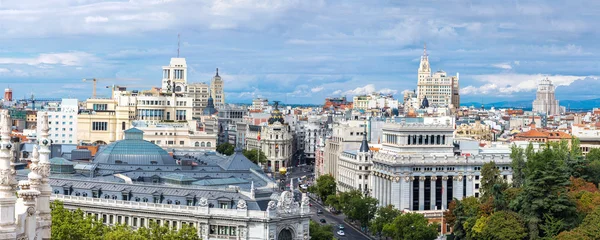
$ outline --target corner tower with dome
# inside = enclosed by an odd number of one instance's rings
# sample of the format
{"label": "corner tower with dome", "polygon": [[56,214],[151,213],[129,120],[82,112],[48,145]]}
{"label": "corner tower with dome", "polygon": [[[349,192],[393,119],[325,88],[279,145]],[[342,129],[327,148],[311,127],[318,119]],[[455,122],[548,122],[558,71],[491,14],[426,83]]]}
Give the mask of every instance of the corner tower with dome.
{"label": "corner tower with dome", "polygon": [[283,114],[278,108],[279,102],[275,101],[273,112],[271,112],[271,116],[268,120],[268,125],[262,127],[261,136],[261,148],[267,157],[267,168],[272,171],[279,171],[279,168],[288,166],[291,162],[293,154],[293,139],[291,127],[285,122]]}

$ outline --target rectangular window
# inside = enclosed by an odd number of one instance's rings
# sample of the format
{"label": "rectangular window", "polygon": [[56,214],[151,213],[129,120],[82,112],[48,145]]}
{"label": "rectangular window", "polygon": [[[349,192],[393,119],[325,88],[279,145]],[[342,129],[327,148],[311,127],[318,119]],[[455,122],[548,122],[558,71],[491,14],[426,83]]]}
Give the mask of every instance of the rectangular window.
{"label": "rectangular window", "polygon": [[107,122],[92,122],[92,130],[95,131],[107,131]]}
{"label": "rectangular window", "polygon": [[184,145],[184,141],[180,141],[180,145]]}
{"label": "rectangular window", "polygon": [[136,227],[137,225],[138,218],[134,217],[133,219],[132,226]]}
{"label": "rectangular window", "polygon": [[107,110],[107,104],[93,104],[93,110],[96,111],[100,111]]}

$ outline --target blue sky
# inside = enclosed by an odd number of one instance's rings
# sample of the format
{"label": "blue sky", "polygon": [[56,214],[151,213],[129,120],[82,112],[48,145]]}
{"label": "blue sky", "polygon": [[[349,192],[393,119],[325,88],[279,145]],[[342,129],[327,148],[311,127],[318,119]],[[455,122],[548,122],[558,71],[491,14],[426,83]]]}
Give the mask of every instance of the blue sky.
{"label": "blue sky", "polygon": [[598,56],[600,29],[597,25],[600,1],[465,1],[457,0],[435,1],[374,1],[275,0],[159,0],[102,1],[92,0],[21,0],[0,2],[0,85],[11,86],[17,99],[32,93],[39,97],[73,97],[84,99],[91,95],[91,84],[81,82],[82,78],[94,77],[108,79],[99,82],[99,94],[108,96],[110,92],[102,87],[116,83],[140,88],[160,85],[161,67],[177,54],[177,34],[181,33],[181,56],[187,58],[190,82],[208,82],[217,67],[224,78],[227,102],[247,102],[258,96],[290,103],[322,103],[325,97],[360,94],[372,91],[391,93],[400,98],[403,91],[416,88],[418,62],[425,41],[433,70],[444,70],[450,74],[460,73],[462,101],[481,101],[486,102],[533,99],[536,82],[547,76],[557,84],[557,98],[562,99],[584,99],[600,97],[594,91],[600,87]]}

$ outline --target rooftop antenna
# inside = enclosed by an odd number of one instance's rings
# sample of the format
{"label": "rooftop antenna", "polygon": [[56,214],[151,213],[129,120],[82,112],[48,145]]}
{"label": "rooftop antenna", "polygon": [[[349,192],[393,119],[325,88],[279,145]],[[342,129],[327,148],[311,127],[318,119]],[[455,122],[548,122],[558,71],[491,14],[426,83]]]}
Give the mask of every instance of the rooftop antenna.
{"label": "rooftop antenna", "polygon": [[180,35],[178,32],[178,43],[177,56],[179,59],[180,53]]}

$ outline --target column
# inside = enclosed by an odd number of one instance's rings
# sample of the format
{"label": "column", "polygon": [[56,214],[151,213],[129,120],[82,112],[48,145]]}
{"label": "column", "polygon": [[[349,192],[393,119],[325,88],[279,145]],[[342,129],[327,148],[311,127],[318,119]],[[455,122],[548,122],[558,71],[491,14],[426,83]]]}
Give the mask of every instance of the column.
{"label": "column", "polygon": [[473,176],[472,174],[467,176],[466,189],[466,195],[467,197],[474,196],[473,190],[474,190]]}
{"label": "column", "polygon": [[377,190],[376,199],[378,200],[379,206],[383,206],[383,202],[382,197],[383,189],[381,179],[379,175],[379,173],[377,173],[376,178],[377,186]]}
{"label": "column", "polygon": [[400,193],[401,191],[400,186],[400,182],[403,181],[399,176],[396,176],[392,182],[391,193],[391,204],[395,206],[396,208],[401,209],[401,204]]}
{"label": "column", "polygon": [[410,197],[411,193],[410,188],[411,188],[410,183],[410,176],[407,175],[402,177],[404,178],[400,180],[400,204],[397,208],[401,210],[406,209],[410,209],[410,203],[411,199]]}
{"label": "column", "polygon": [[382,190],[383,188],[382,205],[383,206],[387,206],[387,197],[388,193],[387,188],[387,182],[386,175],[384,175],[382,179],[383,184]]}
{"label": "column", "polygon": [[447,184],[448,178],[447,176],[443,176],[442,179],[442,197],[441,195],[442,201],[442,209],[447,209],[447,190],[448,192]]}
{"label": "column", "polygon": [[16,184],[16,180],[13,171],[13,166],[11,166],[10,146],[10,134],[12,123],[11,119],[10,119],[8,110],[3,109],[0,113],[0,133],[1,137],[0,148],[0,222],[0,238],[5,239],[16,239],[16,228],[17,226],[15,220],[15,204],[17,200],[13,188]]}
{"label": "column", "polygon": [[391,176],[389,176],[388,179],[388,196],[387,205],[393,204],[392,203],[392,183],[394,183],[394,178]]}
{"label": "column", "polygon": [[419,209],[420,211],[424,210],[424,194],[425,189],[424,184],[425,178],[426,177],[423,176],[419,177]]}
{"label": "column", "polygon": [[435,176],[431,176],[430,183],[430,208],[431,210],[435,210],[436,208],[436,183],[437,177]]}
{"label": "column", "polygon": [[453,181],[453,188],[454,194],[453,192],[453,197],[459,200],[462,200],[463,196],[463,175],[453,176],[454,183]]}

